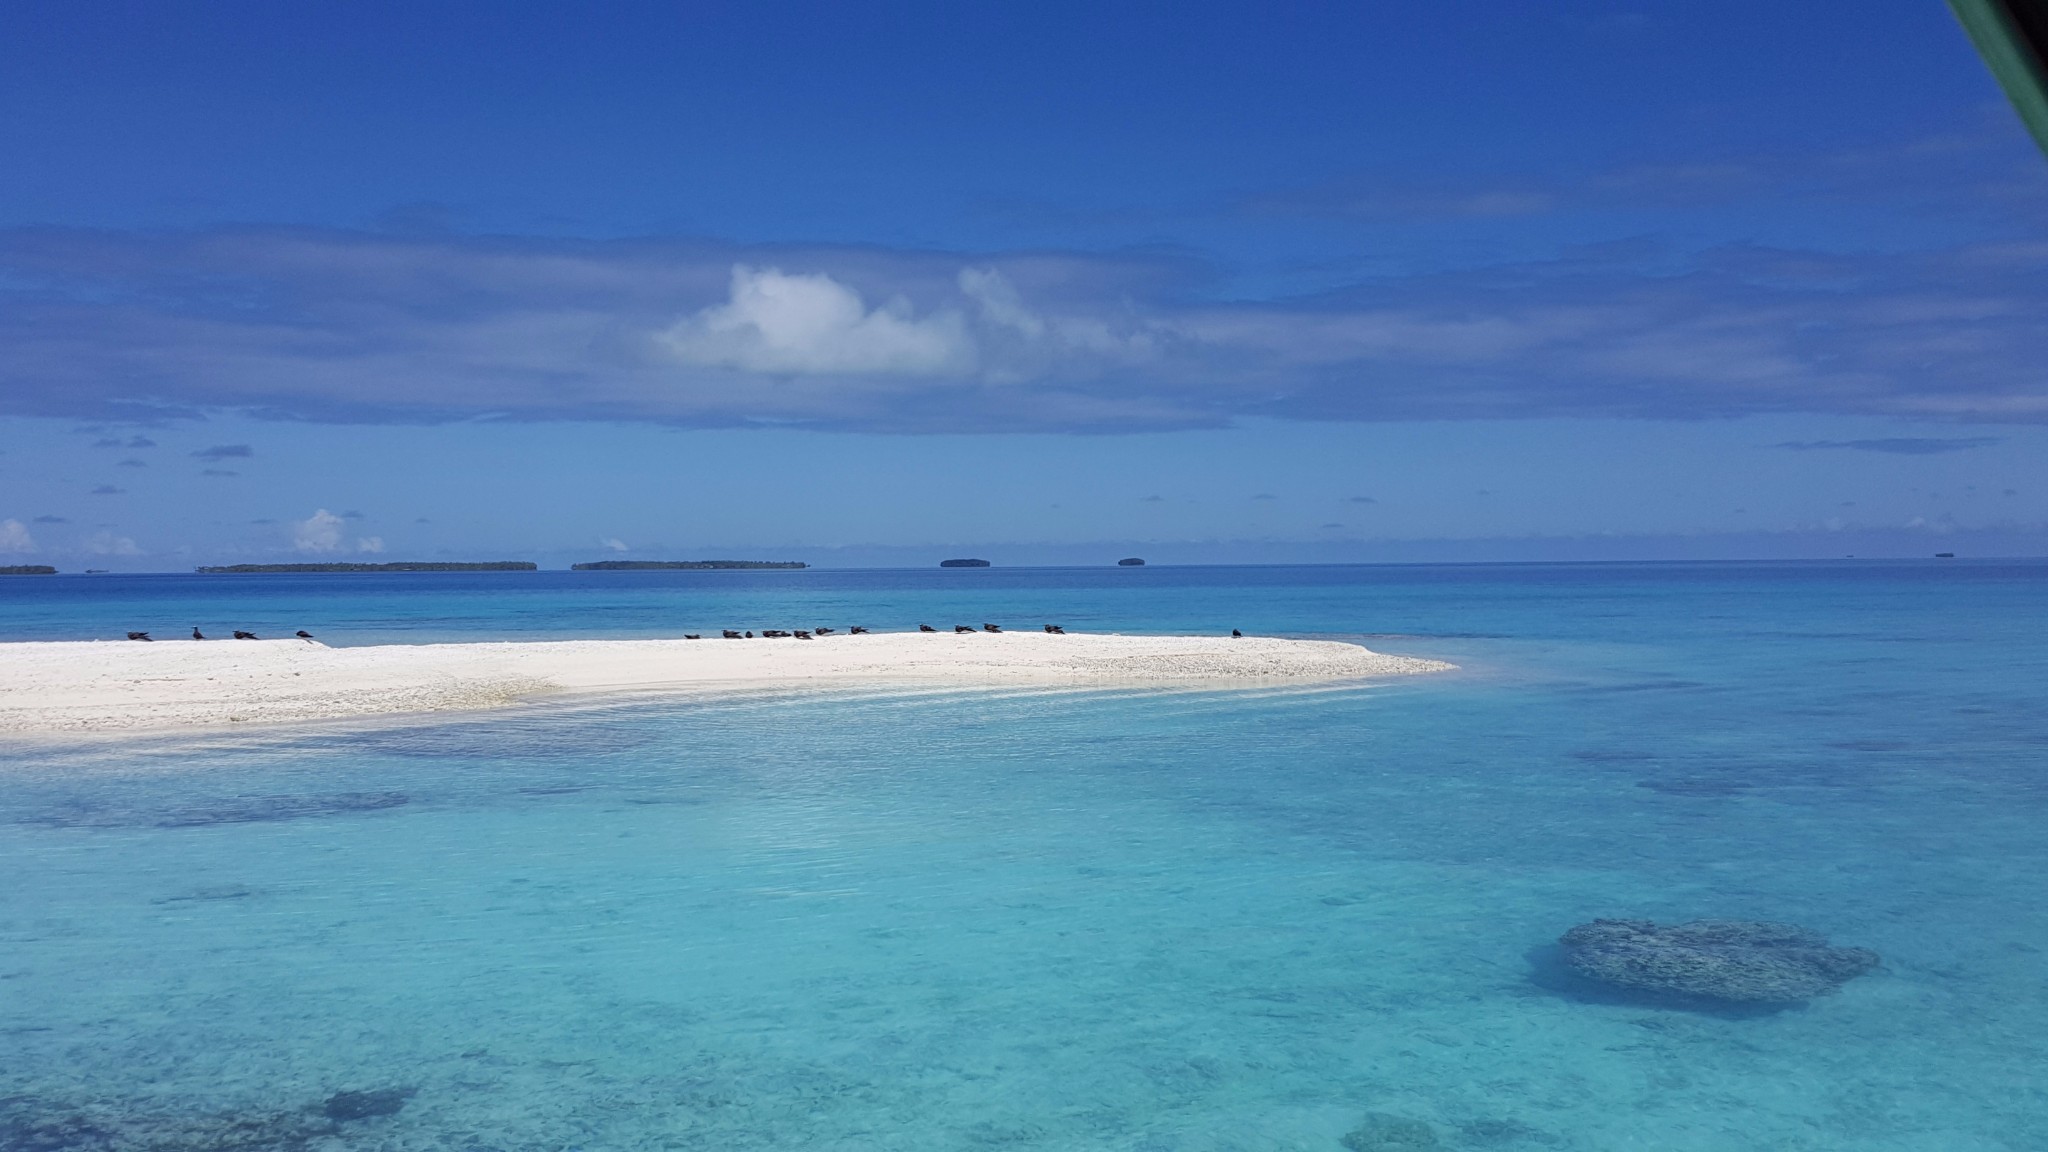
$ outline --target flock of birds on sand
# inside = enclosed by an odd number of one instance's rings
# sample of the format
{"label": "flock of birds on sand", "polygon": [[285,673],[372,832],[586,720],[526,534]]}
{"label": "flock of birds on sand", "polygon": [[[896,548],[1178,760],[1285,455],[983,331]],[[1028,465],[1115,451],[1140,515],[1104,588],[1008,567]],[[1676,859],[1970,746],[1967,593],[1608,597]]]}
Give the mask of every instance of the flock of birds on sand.
{"label": "flock of birds on sand", "polygon": [[[153,637],[146,631],[127,631],[126,638],[131,641],[153,641]],[[239,640],[255,640],[262,639],[256,633],[244,630],[232,630],[233,638]],[[191,639],[201,641],[209,639],[197,626],[191,630]],[[305,630],[297,630],[294,635],[300,639],[310,641],[314,639],[313,634]]]}
{"label": "flock of birds on sand", "polygon": [[[808,640],[833,634],[836,629],[829,627],[818,627],[811,629],[780,630],[766,629],[759,634],[763,638],[790,638]],[[722,639],[755,639],[756,632],[722,629]],[[147,631],[128,631],[125,636],[131,641],[153,641]],[[257,640],[262,638],[250,631],[233,629],[233,638],[239,640]],[[1046,634],[1065,635],[1064,627],[1046,623],[1042,628]],[[989,633],[1000,633],[1004,630],[994,623],[983,623],[978,631]],[[954,634],[973,634],[978,630],[969,625],[954,625]],[[852,625],[847,631],[848,636],[869,634],[869,628]],[[315,637],[307,630],[297,630],[294,635],[299,639],[310,641]],[[197,626],[191,632],[191,639],[202,641],[208,639]],[[940,630],[922,623],[917,626],[920,633],[935,633]],[[702,640],[702,634],[685,634],[685,640]],[[1240,630],[1232,629],[1230,635],[1235,638],[1243,636]]]}

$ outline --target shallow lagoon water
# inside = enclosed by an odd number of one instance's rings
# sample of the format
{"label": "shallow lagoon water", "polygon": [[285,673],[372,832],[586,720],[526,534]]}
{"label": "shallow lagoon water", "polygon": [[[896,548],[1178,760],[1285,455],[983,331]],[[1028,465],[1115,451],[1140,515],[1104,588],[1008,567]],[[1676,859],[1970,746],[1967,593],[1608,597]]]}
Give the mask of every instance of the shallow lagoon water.
{"label": "shallow lagoon water", "polygon": [[[804,614],[1046,616],[1131,631],[1208,627],[1368,637],[1374,647],[1459,661],[1459,674],[1354,689],[1253,694],[1030,693],[816,697],[654,704],[7,753],[0,787],[0,1148],[309,1148],[1336,1149],[1369,1112],[1423,1122],[1444,1149],[2038,1149],[2048,1142],[2048,590],[2048,566],[1927,564],[1191,570],[1092,573],[807,573],[603,582],[380,584],[353,600],[325,585],[124,584],[124,610],[328,611],[322,627],[396,636],[592,634],[659,630],[680,614]],[[1582,919],[1616,916],[1786,919],[1883,954],[1884,966],[1832,995],[1780,1012],[1708,1012],[1602,994],[1559,976],[1546,945]],[[99,600],[47,585],[0,600],[17,633],[87,629]],[[331,1120],[321,1108],[338,1091],[408,1090],[394,1114]]]}

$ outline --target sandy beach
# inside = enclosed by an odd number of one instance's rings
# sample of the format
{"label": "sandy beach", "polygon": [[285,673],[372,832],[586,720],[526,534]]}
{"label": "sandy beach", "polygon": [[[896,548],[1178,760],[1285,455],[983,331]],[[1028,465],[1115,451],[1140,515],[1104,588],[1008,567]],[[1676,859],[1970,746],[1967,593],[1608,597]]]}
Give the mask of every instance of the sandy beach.
{"label": "sandy beach", "polygon": [[1435,672],[1452,667],[1437,661],[1385,655],[1342,642],[1265,638],[1018,633],[836,635],[809,640],[631,640],[514,642],[334,647],[302,640],[0,643],[0,733],[18,735],[172,730],[480,709],[575,695],[682,694],[794,688],[1201,687],[1304,685]]}

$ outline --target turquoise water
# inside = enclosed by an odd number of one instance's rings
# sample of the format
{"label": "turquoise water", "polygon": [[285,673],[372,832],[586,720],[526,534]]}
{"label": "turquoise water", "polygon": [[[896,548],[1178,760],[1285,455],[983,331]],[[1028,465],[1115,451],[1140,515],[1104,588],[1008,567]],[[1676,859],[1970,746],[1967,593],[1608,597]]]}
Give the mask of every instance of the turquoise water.
{"label": "turquoise water", "polygon": [[[1458,661],[1453,675],[1321,692],[800,697],[631,706],[0,754],[0,1149],[1337,1149],[1368,1113],[1421,1122],[1442,1149],[2042,1149],[2048,1129],[2048,564],[1917,564],[1085,570],[337,578],[100,577],[0,583],[0,636],[81,638],[138,627],[310,627],[337,643],[474,636],[637,635],[788,623],[1063,622],[1071,629],[1255,631],[1360,637],[1376,648]],[[1883,968],[1803,1008],[1716,1013],[1602,995],[1560,979],[1546,945],[1593,916],[1786,919],[1883,954]],[[407,1091],[396,1114],[330,1121],[319,1109],[335,1092]]]}

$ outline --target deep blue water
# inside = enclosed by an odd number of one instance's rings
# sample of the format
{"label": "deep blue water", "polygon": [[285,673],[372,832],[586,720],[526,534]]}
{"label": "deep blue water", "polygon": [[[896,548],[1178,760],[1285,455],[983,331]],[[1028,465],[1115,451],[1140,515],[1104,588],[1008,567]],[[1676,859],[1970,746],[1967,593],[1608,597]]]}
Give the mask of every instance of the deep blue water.
{"label": "deep blue water", "polygon": [[[1333,691],[1250,694],[1020,693],[681,702],[0,754],[0,1149],[1337,1149],[1369,1113],[1417,1123],[1444,1149],[2042,1149],[2048,1128],[2048,564],[1910,563],[258,577],[65,577],[0,581],[0,638],[89,638],[134,629],[311,629],[333,644],[475,637],[630,636],[811,623],[1063,622],[1070,630],[1257,632],[1338,636],[1460,664],[1454,675]],[[1603,994],[1559,978],[1547,945],[1592,916],[1790,920],[1883,955],[1880,970],[1782,1012],[1724,1012]],[[395,1114],[333,1121],[319,1109],[337,1091],[410,1091]]]}

